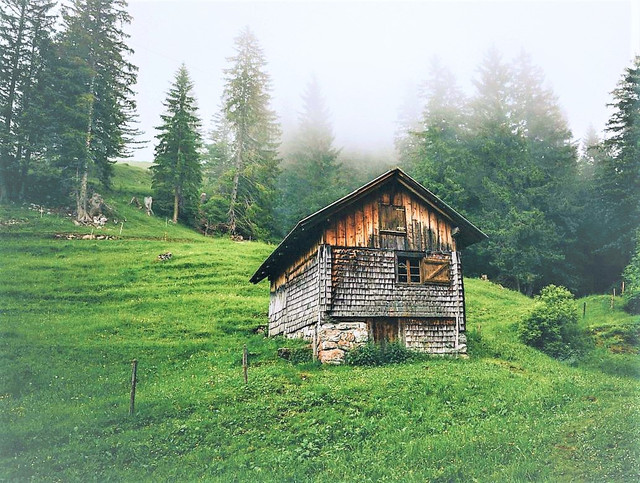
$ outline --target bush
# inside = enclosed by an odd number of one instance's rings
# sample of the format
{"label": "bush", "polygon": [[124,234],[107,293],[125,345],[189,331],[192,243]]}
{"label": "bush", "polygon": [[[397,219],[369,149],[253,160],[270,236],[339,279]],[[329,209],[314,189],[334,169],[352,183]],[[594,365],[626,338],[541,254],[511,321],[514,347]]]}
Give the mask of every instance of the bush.
{"label": "bush", "polygon": [[566,288],[553,285],[550,285],[542,289],[540,295],[536,297],[536,303],[533,309],[521,322],[519,328],[520,339],[526,344],[540,350],[553,357],[561,359],[568,359],[580,355],[588,345],[586,335],[578,328],[578,313],[573,296]]}
{"label": "bush", "polygon": [[371,343],[357,347],[346,354],[345,359],[345,363],[349,365],[362,366],[375,366],[393,363],[399,363],[407,360],[413,355],[401,342],[391,342],[383,345],[379,345]]}

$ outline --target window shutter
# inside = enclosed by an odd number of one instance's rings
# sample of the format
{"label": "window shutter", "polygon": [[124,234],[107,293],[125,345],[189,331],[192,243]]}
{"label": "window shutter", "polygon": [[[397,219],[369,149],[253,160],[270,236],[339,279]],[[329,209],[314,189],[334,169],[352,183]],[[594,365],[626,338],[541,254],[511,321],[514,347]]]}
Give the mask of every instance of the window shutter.
{"label": "window shutter", "polygon": [[450,265],[449,260],[437,258],[423,258],[421,266],[423,283],[430,284],[450,284]]}
{"label": "window shutter", "polygon": [[406,234],[406,221],[405,208],[402,206],[379,204],[380,222],[380,230],[383,231]]}

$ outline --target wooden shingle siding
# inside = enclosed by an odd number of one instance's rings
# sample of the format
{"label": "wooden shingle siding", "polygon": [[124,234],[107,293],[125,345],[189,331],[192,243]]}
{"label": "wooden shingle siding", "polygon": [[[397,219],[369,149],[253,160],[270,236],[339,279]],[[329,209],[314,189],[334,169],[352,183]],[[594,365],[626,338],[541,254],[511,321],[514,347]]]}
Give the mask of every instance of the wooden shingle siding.
{"label": "wooden shingle siding", "polygon": [[331,303],[332,295],[331,262],[332,264],[331,249],[328,245],[320,245],[319,249],[318,258],[319,267],[318,272],[319,307],[320,314],[325,314],[329,311]]}
{"label": "wooden shingle siding", "polygon": [[404,337],[407,348],[421,352],[425,352],[437,354],[443,354],[450,353],[456,350],[456,326],[455,319],[448,318],[440,319],[418,318],[414,319],[405,319],[401,322],[404,327]]}
{"label": "wooden shingle siding", "polygon": [[281,273],[277,278],[271,281],[271,291],[272,293],[278,290],[278,288],[282,286],[294,278],[299,274],[306,270],[309,265],[313,262],[316,255],[319,244],[318,242],[312,244],[310,248],[305,251],[294,260],[292,260],[287,269]]}
{"label": "wooden shingle siding", "polygon": [[286,318],[286,313],[287,293],[286,286],[282,284],[275,292],[271,292],[270,296],[269,315],[269,335],[273,336],[278,335],[282,335],[284,331],[284,325]]}
{"label": "wooden shingle siding", "polygon": [[457,307],[459,328],[460,332],[464,332],[466,329],[466,321],[465,304],[464,293],[463,276],[461,258],[461,254],[458,252],[452,252],[452,277],[453,289],[455,292],[455,300]]}
{"label": "wooden shingle siding", "polygon": [[269,329],[269,335],[285,335],[292,334],[307,326],[316,323],[318,316],[318,266],[316,257],[312,255],[304,264],[306,268],[302,271],[296,271],[289,280],[279,286],[271,294]]}
{"label": "wooden shingle siding", "polygon": [[[330,315],[334,317],[424,317],[465,318],[462,311],[460,279],[458,275],[459,263],[451,264],[452,281],[450,285],[401,284],[397,282],[395,269],[396,255],[393,250],[378,250],[362,248],[347,248],[331,247],[332,265],[331,277],[332,281],[332,293]],[[442,255],[450,260],[452,255]]]}

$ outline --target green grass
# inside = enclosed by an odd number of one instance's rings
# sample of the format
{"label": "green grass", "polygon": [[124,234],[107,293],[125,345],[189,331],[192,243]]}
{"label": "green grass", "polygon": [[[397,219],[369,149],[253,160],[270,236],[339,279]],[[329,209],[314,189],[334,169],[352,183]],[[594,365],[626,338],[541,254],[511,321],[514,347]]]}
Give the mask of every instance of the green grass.
{"label": "green grass", "polygon": [[[595,346],[586,359],[569,364],[556,361],[517,342],[515,322],[531,308],[532,300],[488,282],[466,279],[470,358],[433,358],[375,368],[296,365],[276,358],[277,347],[294,342],[266,338],[255,330],[267,322],[268,286],[248,284],[248,279],[273,246],[205,237],[156,217],[150,218],[126,204],[131,197],[147,194],[144,182],[133,188],[146,174],[137,168],[116,166],[118,176],[108,200],[127,221],[117,240],[56,240],[51,234],[79,231],[67,218],[24,211],[20,208],[0,209],[0,220],[23,218],[24,223],[0,226],[0,480],[106,481],[168,480],[259,481],[637,481],[640,476],[640,390],[637,345],[628,335],[640,325],[640,319],[609,308],[609,297],[587,297],[587,317],[580,323],[593,334]],[[135,416],[128,417],[131,360],[139,360]],[[241,352],[245,343],[250,351],[249,385],[242,382]],[[157,254],[172,251],[171,261],[157,262]],[[617,349],[622,336],[626,350]]]}

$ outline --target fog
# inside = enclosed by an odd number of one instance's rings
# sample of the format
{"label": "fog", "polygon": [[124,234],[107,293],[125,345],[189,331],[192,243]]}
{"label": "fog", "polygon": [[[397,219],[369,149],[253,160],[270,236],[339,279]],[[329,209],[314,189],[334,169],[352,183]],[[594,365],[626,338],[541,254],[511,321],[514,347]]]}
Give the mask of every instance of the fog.
{"label": "fog", "polygon": [[131,35],[129,44],[135,51],[133,61],[139,68],[137,94],[139,124],[146,146],[134,153],[134,160],[152,161],[155,134],[166,93],[180,64],[184,61],[193,79],[205,132],[211,128],[213,114],[218,110],[224,83],[222,70],[230,66],[226,59],[233,55],[234,38],[248,25],[262,44],[272,82],[273,105],[286,131],[296,122],[301,106],[301,95],[313,74],[317,78],[332,117],[337,147],[393,156],[393,142],[401,106],[420,106],[416,94],[427,77],[430,60],[435,56],[454,73],[465,92],[472,94],[472,79],[487,50],[495,47],[509,63],[524,50],[545,73],[547,83],[557,96],[576,139],[585,135],[590,125],[601,132],[610,114],[605,104],[611,101],[610,93],[634,55],[640,53],[640,1],[568,1],[508,2],[504,1],[318,2],[130,0],[129,10],[134,20],[127,30]]}

